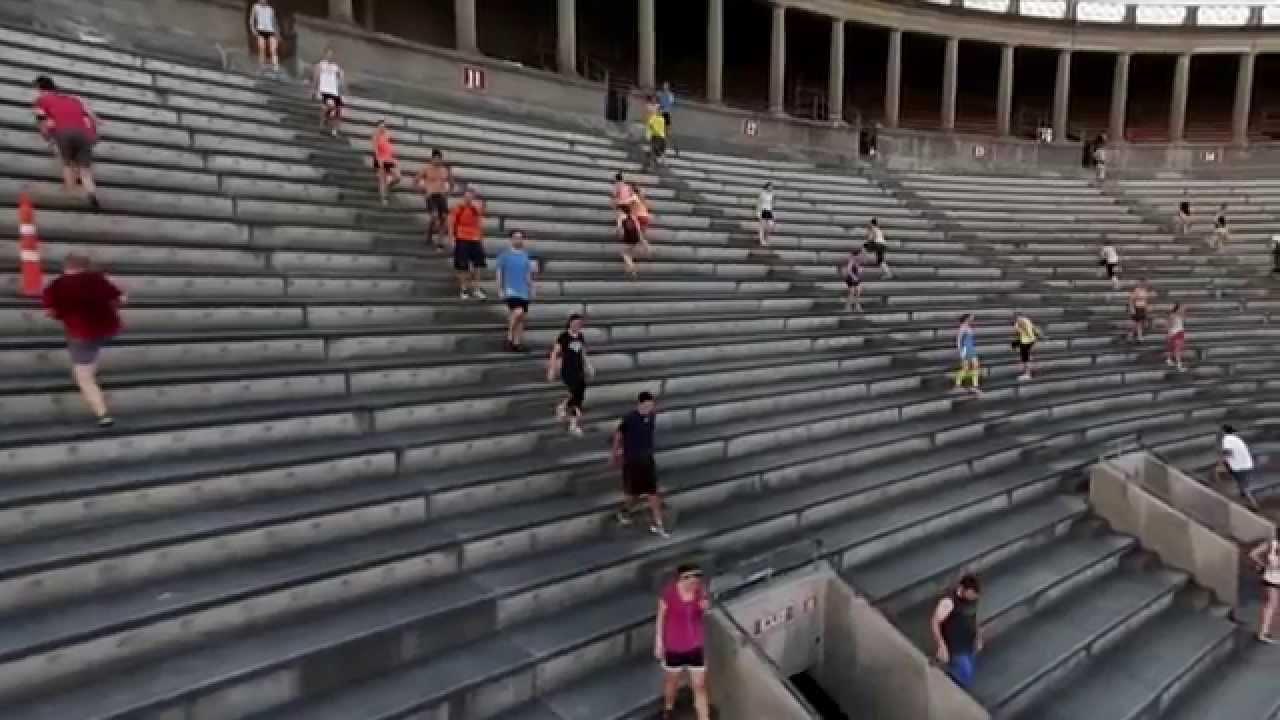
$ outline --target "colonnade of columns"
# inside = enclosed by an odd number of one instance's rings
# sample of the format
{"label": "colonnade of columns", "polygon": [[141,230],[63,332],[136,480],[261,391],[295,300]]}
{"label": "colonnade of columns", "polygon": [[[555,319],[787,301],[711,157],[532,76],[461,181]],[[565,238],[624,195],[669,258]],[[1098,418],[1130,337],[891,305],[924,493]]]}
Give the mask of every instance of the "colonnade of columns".
{"label": "colonnade of columns", "polygon": [[[786,44],[787,1],[771,0],[770,62],[768,103],[770,112],[781,115],[785,110]],[[725,0],[703,0],[708,5],[706,73],[706,99],[713,103],[723,102]],[[637,4],[638,85],[647,90],[656,87],[656,0],[634,0]],[[842,122],[845,79],[845,20],[833,16],[831,24],[828,88],[828,120]],[[889,28],[883,124],[891,129],[899,125],[902,85],[902,28]],[[1246,143],[1256,54],[1250,52],[1239,54],[1232,118],[1233,142]],[[1192,54],[1177,55],[1170,102],[1169,139],[1174,143],[1184,139]],[[959,37],[946,37],[941,95],[940,127],[951,131],[955,127],[959,64]],[[1124,137],[1129,88],[1130,52],[1115,54],[1108,133],[1117,141]],[[576,74],[576,0],[557,0],[557,69],[564,74]],[[1072,49],[1059,49],[1051,120],[1055,138],[1063,142],[1067,136],[1071,83]],[[1004,136],[1011,132],[1015,65],[1015,46],[1006,44],[1001,47],[996,107],[998,132]],[[477,54],[476,0],[454,0],[457,50]],[[331,19],[354,23],[353,0],[328,0]]]}

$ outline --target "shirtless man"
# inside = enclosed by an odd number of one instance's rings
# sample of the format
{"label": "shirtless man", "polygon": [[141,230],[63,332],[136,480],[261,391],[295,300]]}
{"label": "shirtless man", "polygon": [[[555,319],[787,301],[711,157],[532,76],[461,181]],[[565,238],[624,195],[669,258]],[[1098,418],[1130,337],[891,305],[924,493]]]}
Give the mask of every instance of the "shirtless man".
{"label": "shirtless man", "polygon": [[1149,318],[1149,308],[1151,300],[1155,297],[1155,292],[1151,289],[1149,280],[1143,279],[1132,291],[1129,298],[1129,309],[1132,322],[1132,328],[1129,334],[1129,338],[1137,342],[1142,343],[1144,330]]}
{"label": "shirtless man", "polygon": [[[444,163],[441,151],[437,149],[432,152],[430,162],[422,166],[416,181],[418,186],[425,194],[428,217],[426,239],[428,244],[434,243],[436,250],[443,250],[448,236],[448,218],[449,210],[448,197],[452,190],[452,176],[450,167]],[[439,240],[433,240],[438,229],[442,233]]]}

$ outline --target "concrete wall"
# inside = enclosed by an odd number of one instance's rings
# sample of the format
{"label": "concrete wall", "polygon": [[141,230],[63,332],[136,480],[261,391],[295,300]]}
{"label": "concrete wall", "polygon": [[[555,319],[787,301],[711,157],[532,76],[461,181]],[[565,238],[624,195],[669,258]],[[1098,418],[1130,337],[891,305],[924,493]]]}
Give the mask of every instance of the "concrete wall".
{"label": "concrete wall", "polygon": [[[1115,531],[1136,537],[1144,548],[1156,553],[1164,563],[1189,573],[1198,584],[1211,590],[1220,601],[1234,606],[1239,603],[1243,552],[1241,546],[1255,543],[1273,533],[1269,523],[1215,493],[1176,471],[1156,470],[1145,462],[1128,464],[1108,462],[1093,466],[1090,477],[1090,503],[1096,513],[1107,521]],[[1184,506],[1198,515],[1215,520],[1217,531],[1180,508]],[[1145,473],[1164,496],[1144,486]]]}
{"label": "concrete wall", "polygon": [[783,679],[760,651],[744,638],[719,609],[708,616],[706,641],[707,659],[714,672],[710,685],[713,704],[722,718],[767,718],[771,720],[809,720],[812,716],[786,687]]}
{"label": "concrete wall", "polygon": [[[1066,174],[1093,173],[1081,167],[1081,146],[1077,144],[1048,145],[1017,139],[920,131],[881,129],[878,133],[878,150],[883,164],[890,169],[904,171],[1053,173]],[[1109,149],[1108,170],[1113,173],[1147,176],[1158,173],[1228,174],[1234,171],[1280,167],[1280,144],[1256,144],[1243,148],[1220,144],[1205,143],[1175,145],[1153,144],[1113,144]]]}
{"label": "concrete wall", "polygon": [[863,717],[879,720],[989,720],[991,715],[936,667],[872,605],[837,578],[827,584],[824,602],[825,608],[824,655],[818,675],[819,683],[845,708]]}

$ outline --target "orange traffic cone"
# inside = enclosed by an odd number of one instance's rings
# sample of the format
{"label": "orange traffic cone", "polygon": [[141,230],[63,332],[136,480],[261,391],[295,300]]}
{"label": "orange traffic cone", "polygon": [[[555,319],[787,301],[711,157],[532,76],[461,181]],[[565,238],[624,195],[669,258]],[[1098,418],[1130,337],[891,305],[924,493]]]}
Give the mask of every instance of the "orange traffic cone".
{"label": "orange traffic cone", "polygon": [[36,228],[34,207],[28,194],[24,192],[20,195],[19,206],[21,280],[21,293],[28,297],[39,297],[43,290],[43,274]]}

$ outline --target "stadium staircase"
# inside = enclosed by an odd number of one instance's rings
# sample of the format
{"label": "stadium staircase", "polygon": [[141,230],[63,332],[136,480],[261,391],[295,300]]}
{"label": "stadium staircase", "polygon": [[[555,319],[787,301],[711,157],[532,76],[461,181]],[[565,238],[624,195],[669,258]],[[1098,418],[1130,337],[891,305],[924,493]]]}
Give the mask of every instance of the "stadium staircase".
{"label": "stadium staircase", "polygon": [[[1214,669],[1276,661],[1202,591],[1093,519],[1078,491],[1086,466],[1121,447],[1145,446],[1196,470],[1212,462],[1216,426],[1228,417],[1247,427],[1264,450],[1277,410],[1266,290],[1230,276],[1083,182],[902,176],[911,203],[870,177],[797,162],[688,151],[646,176],[625,146],[600,135],[354,95],[342,140],[320,134],[315,108],[297,86],[0,28],[6,99],[0,103],[0,200],[33,191],[49,273],[69,251],[89,252],[130,294],[124,335],[105,352],[104,383],[118,426],[96,430],[67,377],[59,329],[28,300],[1,301],[0,488],[0,698],[7,717],[37,720],[156,718],[359,720],[630,720],[655,710],[658,684],[651,653],[654,588],[676,563],[697,557],[714,570],[798,539],[819,537],[846,577],[921,642],[927,607],[962,567],[983,572],[989,641],[974,694],[1001,718],[1152,718],[1174,703],[1216,702],[1240,720],[1269,717],[1280,693]],[[406,186],[381,207],[368,168],[368,136],[380,118],[392,129],[407,174],[437,148],[488,201],[487,250],[495,255],[510,229],[526,230],[543,268],[526,357],[502,352],[503,307],[455,298],[447,259],[424,248],[422,199]],[[659,394],[661,479],[680,518],[671,540],[613,526],[618,480],[607,464],[607,434],[641,389]],[[1191,303],[1192,373],[1175,377],[1159,361],[1156,338],[1137,348],[1120,343],[1124,299],[1099,279],[1093,250],[1100,233],[1120,239],[1124,258]],[[100,215],[58,189],[55,164],[31,127],[28,82],[42,72],[88,100],[103,118]],[[587,437],[569,438],[551,417],[560,389],[542,381],[545,350],[571,311],[585,311],[597,377],[588,394]],[[655,254],[634,282],[622,279],[606,197],[614,171],[642,184],[653,205]],[[895,278],[870,275],[863,314],[845,313],[837,267],[871,215],[887,230]],[[955,321],[968,310],[978,313],[988,395],[981,400],[949,393]],[[1019,384],[1008,328],[1015,309],[1027,310],[1051,337],[1040,348],[1041,380]],[[754,248],[753,198],[765,179],[777,184],[780,226],[768,249]],[[0,258],[11,284],[18,257]]]}

